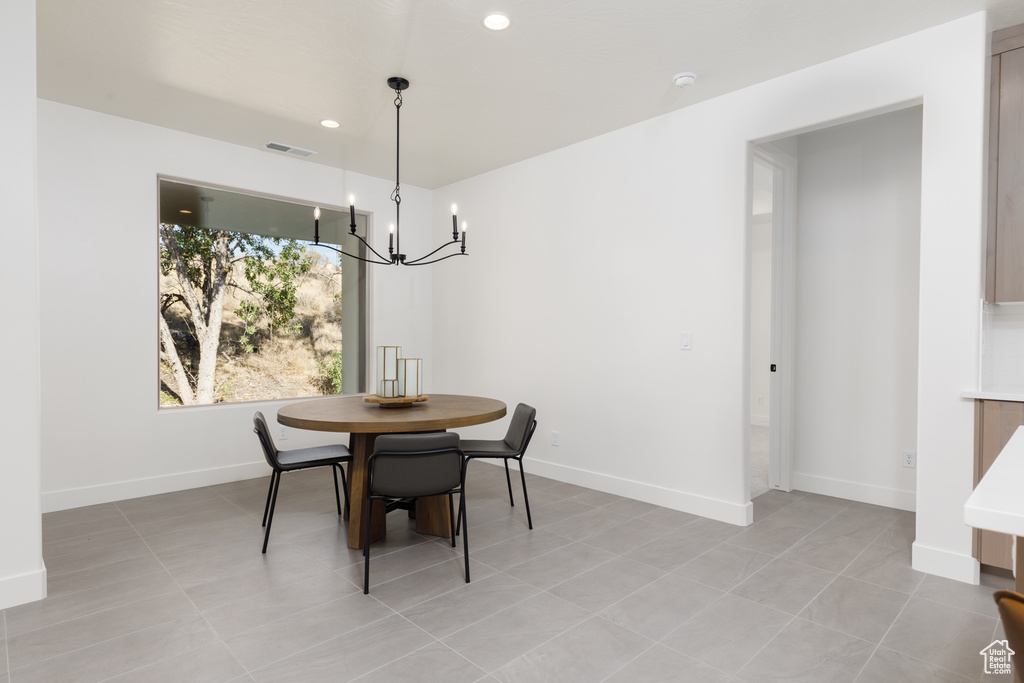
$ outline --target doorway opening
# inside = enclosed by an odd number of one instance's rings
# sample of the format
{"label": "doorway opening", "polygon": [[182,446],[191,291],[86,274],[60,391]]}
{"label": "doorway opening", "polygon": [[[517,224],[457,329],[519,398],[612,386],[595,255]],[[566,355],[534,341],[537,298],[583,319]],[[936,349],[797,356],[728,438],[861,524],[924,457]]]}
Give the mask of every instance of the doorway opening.
{"label": "doorway opening", "polygon": [[[915,509],[915,469],[904,464],[904,452],[916,451],[922,106],[912,106],[752,146],[750,218],[749,479],[751,498],[769,490],[796,490],[906,510]],[[767,483],[764,474],[764,450],[767,454]]]}

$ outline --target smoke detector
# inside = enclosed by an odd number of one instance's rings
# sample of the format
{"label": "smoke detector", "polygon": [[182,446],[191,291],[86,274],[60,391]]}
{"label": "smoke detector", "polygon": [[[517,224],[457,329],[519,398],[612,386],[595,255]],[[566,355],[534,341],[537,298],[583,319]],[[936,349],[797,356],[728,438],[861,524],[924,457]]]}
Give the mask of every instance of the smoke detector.
{"label": "smoke detector", "polygon": [[675,85],[682,88],[692,85],[697,80],[697,75],[692,72],[682,72],[675,75],[673,78]]}

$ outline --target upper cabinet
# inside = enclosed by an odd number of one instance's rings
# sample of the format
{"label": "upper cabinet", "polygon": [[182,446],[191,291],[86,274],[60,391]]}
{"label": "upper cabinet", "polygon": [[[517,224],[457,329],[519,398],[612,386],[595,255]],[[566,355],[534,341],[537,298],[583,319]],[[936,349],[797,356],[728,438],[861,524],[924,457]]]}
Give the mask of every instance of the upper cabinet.
{"label": "upper cabinet", "polygon": [[1024,25],[993,32],[992,39],[992,82],[990,120],[989,175],[989,220],[986,259],[986,300],[995,303],[1024,301]]}

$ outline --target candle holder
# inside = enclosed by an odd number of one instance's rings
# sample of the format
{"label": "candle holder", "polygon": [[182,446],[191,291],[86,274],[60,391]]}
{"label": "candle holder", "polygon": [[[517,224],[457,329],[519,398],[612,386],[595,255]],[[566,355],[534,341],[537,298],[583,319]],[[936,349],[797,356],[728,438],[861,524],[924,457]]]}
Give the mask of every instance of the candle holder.
{"label": "candle holder", "polygon": [[[397,383],[399,376],[399,369],[398,362],[402,354],[402,346],[377,346],[377,395],[387,398],[394,398],[398,396],[398,388]],[[394,384],[386,385],[387,381]]]}
{"label": "candle holder", "polygon": [[362,401],[385,407],[408,407],[414,404],[428,400],[428,396],[423,393],[422,371],[423,363],[422,359],[410,359],[402,358],[402,346],[377,346],[377,393],[365,395]]}
{"label": "candle holder", "polygon": [[422,391],[422,359],[403,359],[398,360],[398,395],[404,397],[415,397],[421,395]]}

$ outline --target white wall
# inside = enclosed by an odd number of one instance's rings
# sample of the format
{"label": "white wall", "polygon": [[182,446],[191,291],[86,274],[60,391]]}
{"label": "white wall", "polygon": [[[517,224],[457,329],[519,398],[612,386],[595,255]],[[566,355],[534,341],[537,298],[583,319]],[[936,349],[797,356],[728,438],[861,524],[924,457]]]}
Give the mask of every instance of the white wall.
{"label": "white wall", "polygon": [[[962,522],[962,505],[972,487],[973,406],[959,392],[976,385],[983,201],[987,38],[985,14],[976,14],[437,190],[434,205],[436,223],[453,199],[471,222],[470,258],[435,272],[435,291],[454,294],[433,299],[437,388],[473,392],[537,405],[539,425],[527,463],[536,472],[737,523],[751,521],[744,471],[749,385],[748,185],[751,142],[784,137],[873,112],[924,102],[917,440],[918,527],[913,560],[917,569],[968,580],[976,578],[977,564],[971,557],[971,532]],[[693,332],[693,351],[678,350],[682,331]],[[550,430],[561,430],[562,446],[550,446]]]}
{"label": "white wall", "polygon": [[982,376],[980,389],[987,391],[1014,393],[1024,393],[1024,304],[987,304],[983,305],[983,319],[982,330],[984,337],[982,360]]}
{"label": "white wall", "polygon": [[915,471],[903,467],[900,459],[904,449],[916,450],[919,250],[921,195],[921,107],[916,107],[799,136],[796,247],[796,301],[793,484],[797,489],[910,510],[914,509]]}
{"label": "white wall", "polygon": [[[386,246],[386,224],[393,219],[390,181],[358,175],[256,149],[250,149],[42,100],[38,104],[41,337],[42,369],[42,485],[44,510],[52,510],[255,476],[268,471],[252,431],[251,418],[256,408],[271,416],[283,402],[231,405],[157,410],[158,362],[157,303],[158,297],[157,174],[334,205],[345,205],[348,193],[356,194],[361,208],[375,213],[378,237]],[[425,358],[428,379],[431,371],[431,269],[372,267],[372,314],[370,348],[376,343],[396,343]],[[431,192],[406,185],[403,189],[404,240],[413,254],[430,241]],[[288,429],[291,437],[282,447],[298,447],[327,441],[330,437]]]}
{"label": "white wall", "polygon": [[0,92],[4,93],[0,112],[0,129],[15,132],[5,137],[0,149],[0,204],[4,207],[3,238],[4,262],[0,272],[0,317],[8,323],[0,338],[0,357],[5,361],[3,389],[0,393],[0,433],[4,433],[0,494],[0,609],[46,597],[46,581],[41,549],[40,496],[40,431],[39,338],[35,123],[36,89],[35,0],[10,0],[0,4]]}

